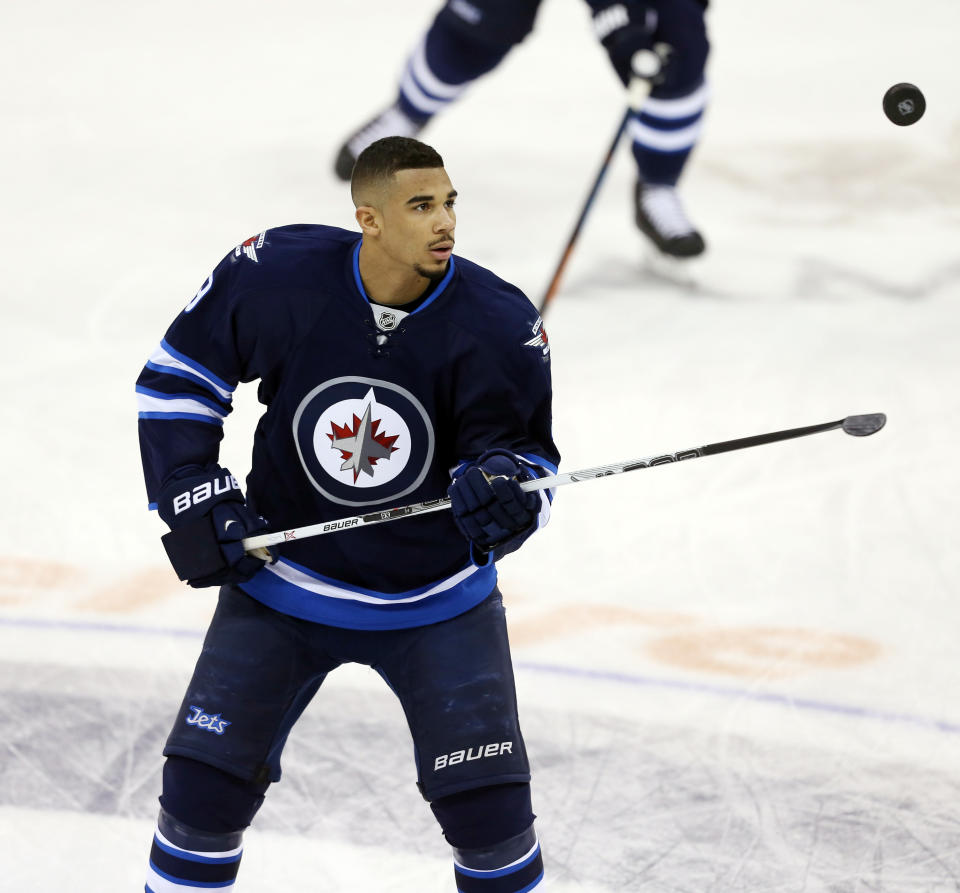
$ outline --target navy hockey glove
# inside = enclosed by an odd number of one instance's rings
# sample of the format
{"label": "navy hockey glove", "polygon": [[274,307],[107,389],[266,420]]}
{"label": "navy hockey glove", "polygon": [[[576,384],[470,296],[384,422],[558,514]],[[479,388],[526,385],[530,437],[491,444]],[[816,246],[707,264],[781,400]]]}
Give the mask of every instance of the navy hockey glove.
{"label": "navy hockey glove", "polygon": [[[160,539],[179,578],[196,588],[242,582],[249,579],[265,565],[265,559],[246,553],[241,542],[243,538],[268,531],[266,521],[247,506],[237,481],[226,468],[215,467],[211,472],[173,480],[164,487],[158,499],[158,514],[172,529]],[[266,550],[272,561],[274,556],[272,551]]]}
{"label": "navy hockey glove", "polygon": [[657,11],[648,4],[634,0],[623,0],[603,5],[593,5],[593,21],[596,35],[608,53],[611,63],[624,85],[628,86],[633,76],[632,59],[639,50],[652,50],[657,23]]}
{"label": "navy hockey glove", "polygon": [[527,480],[534,476],[507,451],[494,449],[485,452],[453,481],[448,490],[454,520],[458,528],[471,544],[471,551],[479,552],[477,564],[489,563],[488,553],[495,552],[495,559],[515,550],[536,528],[540,505],[540,496],[537,491],[527,492],[520,488],[518,480]]}
{"label": "navy hockey glove", "polygon": [[691,89],[702,81],[709,48],[704,12],[706,4],[703,0],[623,0],[619,2],[603,3],[592,0],[594,24],[597,36],[607,51],[614,68],[624,85],[628,85],[633,75],[632,62],[635,54],[642,50],[652,50],[660,57],[662,69],[651,81],[661,94],[670,95]]}

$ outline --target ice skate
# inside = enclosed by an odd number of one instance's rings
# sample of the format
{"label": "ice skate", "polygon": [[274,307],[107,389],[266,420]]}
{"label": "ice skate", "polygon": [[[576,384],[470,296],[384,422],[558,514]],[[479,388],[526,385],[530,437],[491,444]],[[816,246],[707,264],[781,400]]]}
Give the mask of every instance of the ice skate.
{"label": "ice skate", "polygon": [[674,187],[662,185],[651,185],[638,181],[635,191],[635,218],[637,226],[663,254],[675,258],[691,258],[702,254],[705,249],[705,241],[687,217],[677,195]]}
{"label": "ice skate", "polygon": [[357,157],[365,148],[378,139],[390,136],[416,137],[425,125],[426,121],[418,121],[405,114],[396,103],[366,123],[359,129],[349,136],[339,151],[334,166],[335,173],[341,180],[349,181]]}

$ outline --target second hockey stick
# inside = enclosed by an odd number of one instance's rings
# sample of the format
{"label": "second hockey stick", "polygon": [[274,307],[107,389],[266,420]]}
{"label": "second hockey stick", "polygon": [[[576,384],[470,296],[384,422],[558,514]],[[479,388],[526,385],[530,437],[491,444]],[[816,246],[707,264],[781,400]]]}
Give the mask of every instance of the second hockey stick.
{"label": "second hockey stick", "polygon": [[550,282],[537,308],[542,318],[546,309],[558,290],[562,275],[590,210],[598,193],[622,137],[627,128],[631,115],[642,105],[652,86],[652,80],[659,71],[662,63],[661,58],[652,51],[640,51],[635,55],[633,66],[635,71],[642,72],[643,76],[635,77],[630,85],[628,105],[619,123],[618,128],[603,160],[577,221],[561,255]]}
{"label": "second hockey stick", "polygon": [[[637,470],[806,436],[837,429],[853,436],[869,436],[880,430],[886,424],[886,415],[881,413],[848,416],[840,420],[709,444],[699,447],[559,474],[522,482],[520,486],[525,491],[541,490],[586,481]],[[309,537],[383,523],[414,515],[448,509],[451,505],[448,497],[394,508],[246,538],[241,541],[246,551]]]}

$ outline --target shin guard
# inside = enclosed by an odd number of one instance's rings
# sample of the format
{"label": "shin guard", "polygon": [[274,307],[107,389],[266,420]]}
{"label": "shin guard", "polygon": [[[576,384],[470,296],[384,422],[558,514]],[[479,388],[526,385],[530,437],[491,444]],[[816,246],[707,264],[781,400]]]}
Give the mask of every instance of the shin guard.
{"label": "shin guard", "polygon": [[543,878],[543,864],[539,843],[532,824],[526,831],[498,844],[476,849],[454,849],[456,887],[459,893],[525,893],[535,888]]}
{"label": "shin guard", "polygon": [[190,893],[194,891],[215,889],[219,891],[233,891],[242,853],[242,831],[215,833],[198,830],[182,824],[161,809],[151,851],[145,889],[146,893]]}

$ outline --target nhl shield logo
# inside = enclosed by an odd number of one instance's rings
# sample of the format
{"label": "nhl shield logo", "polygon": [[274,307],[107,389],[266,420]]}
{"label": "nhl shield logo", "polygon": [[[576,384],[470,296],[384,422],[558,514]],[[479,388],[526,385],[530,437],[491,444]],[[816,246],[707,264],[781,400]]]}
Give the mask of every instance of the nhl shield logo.
{"label": "nhl shield logo", "polygon": [[377,321],[378,326],[383,330],[392,330],[396,327],[398,322],[397,315],[391,311],[382,311],[379,315]]}
{"label": "nhl shield logo", "polygon": [[328,500],[342,505],[363,506],[401,497],[416,489],[425,478],[433,458],[435,438],[432,424],[422,404],[408,391],[389,382],[359,377],[330,380],[314,389],[302,400],[294,417],[293,432],[301,462],[310,482]]}

